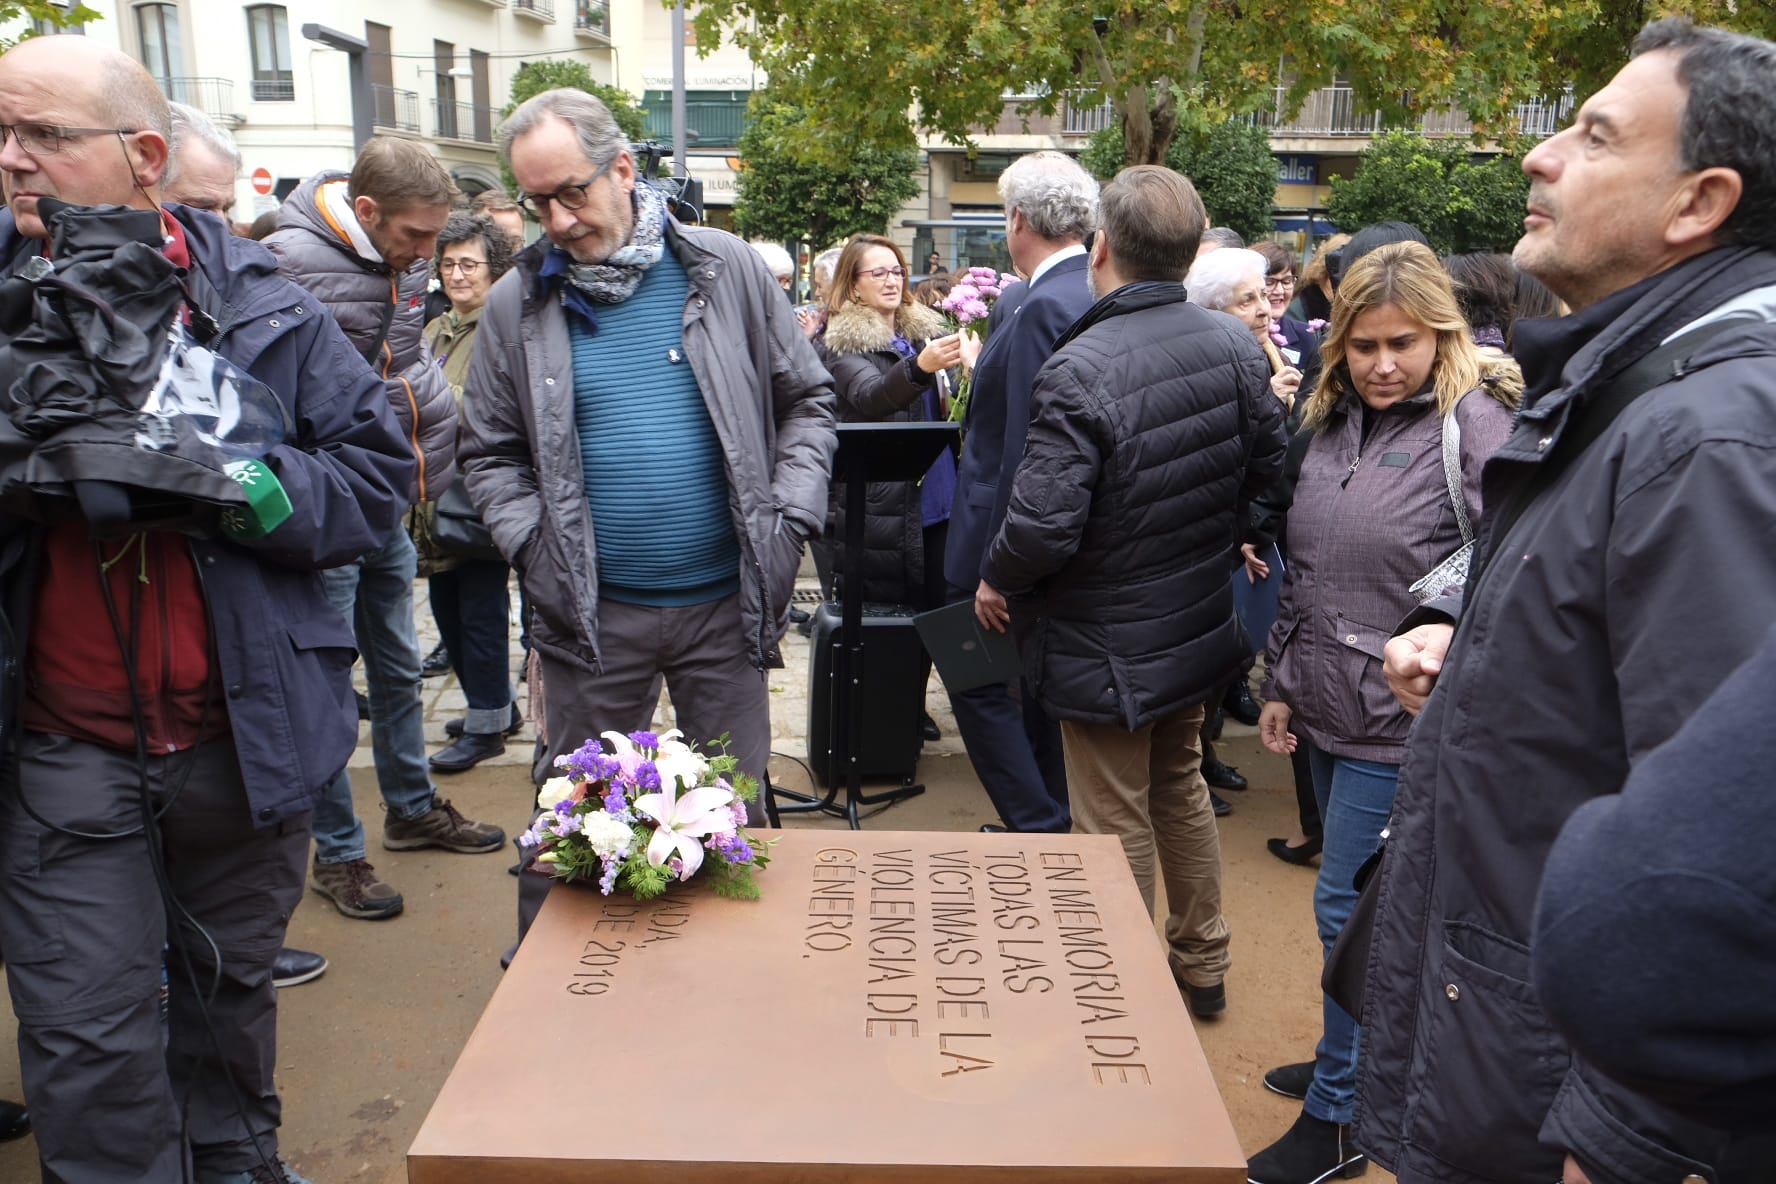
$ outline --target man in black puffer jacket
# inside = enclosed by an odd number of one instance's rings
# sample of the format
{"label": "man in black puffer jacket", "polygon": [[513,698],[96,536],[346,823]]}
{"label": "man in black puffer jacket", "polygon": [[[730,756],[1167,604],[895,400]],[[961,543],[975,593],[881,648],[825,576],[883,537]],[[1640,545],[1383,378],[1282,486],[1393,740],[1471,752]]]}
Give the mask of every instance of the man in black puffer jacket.
{"label": "man in black puffer jacket", "polygon": [[1029,679],[1045,710],[1060,720],[1075,831],[1118,834],[1151,911],[1154,901],[1156,844],[1161,853],[1170,913],[1166,928],[1172,966],[1199,1017],[1223,1009],[1229,933],[1221,915],[1219,842],[1200,765],[1199,733],[1205,699],[1239,669],[1245,650],[1230,587],[1247,500],[1279,474],[1285,449],[1284,407],[1269,391],[1269,366],[1248,330],[1233,318],[1188,304],[1180,281],[1195,255],[1206,217],[1190,181],[1159,166],[1126,169],[1101,192],[1101,226],[1090,246],[1088,275],[1097,303],[1065,334],[1035,383],[1032,422],[1004,524],[987,552],[985,583],[1007,596]]}

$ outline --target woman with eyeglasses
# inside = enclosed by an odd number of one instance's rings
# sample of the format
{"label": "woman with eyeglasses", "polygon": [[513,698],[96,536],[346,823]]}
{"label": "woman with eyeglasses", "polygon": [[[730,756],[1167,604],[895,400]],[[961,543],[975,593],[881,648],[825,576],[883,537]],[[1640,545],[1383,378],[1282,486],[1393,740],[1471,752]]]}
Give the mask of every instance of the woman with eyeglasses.
{"label": "woman with eyeglasses", "polygon": [[[431,767],[441,772],[461,772],[505,750],[505,736],[521,725],[509,673],[509,568],[502,560],[459,557],[440,548],[432,536],[437,504],[429,502],[415,508],[412,520],[420,573],[427,576],[431,605],[445,650],[467,700],[466,716],[445,726],[454,741],[430,758]],[[459,413],[481,313],[492,285],[511,265],[512,252],[509,238],[489,217],[454,213],[439,236],[434,265],[451,308],[426,325],[425,339],[456,396]]]}
{"label": "woman with eyeglasses", "polygon": [[[936,311],[909,298],[909,270],[899,247],[884,236],[856,235],[842,251],[828,289],[826,325],[814,342],[833,378],[840,422],[941,422],[948,416],[946,372],[961,362],[959,334],[945,334],[946,323]],[[955,456],[946,449],[919,483],[873,483],[868,487],[860,588],[837,587],[840,599],[859,594],[864,601],[904,604],[919,608],[938,608],[944,601],[943,551],[956,483]],[[845,573],[843,502],[835,489],[833,527],[825,533],[835,544],[834,571]],[[927,714],[920,728],[925,739],[936,739],[936,727]]]}
{"label": "woman with eyeglasses", "polygon": [[1312,391],[1317,384],[1320,367],[1319,331],[1324,328],[1292,316],[1288,312],[1296,292],[1297,261],[1293,252],[1273,241],[1260,241],[1250,248],[1265,259],[1264,293],[1270,318],[1269,336],[1287,362],[1302,372],[1301,390]]}

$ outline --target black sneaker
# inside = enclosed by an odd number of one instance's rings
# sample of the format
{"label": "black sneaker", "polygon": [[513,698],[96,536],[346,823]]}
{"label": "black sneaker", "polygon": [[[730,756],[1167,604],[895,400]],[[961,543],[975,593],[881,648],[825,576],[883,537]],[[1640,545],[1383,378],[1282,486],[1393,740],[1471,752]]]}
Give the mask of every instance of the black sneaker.
{"label": "black sneaker", "polygon": [[1271,1070],[1263,1078],[1263,1085],[1271,1091],[1282,1096],[1297,1100],[1304,1100],[1313,1079],[1316,1062],[1311,1060],[1306,1062],[1287,1064]]}
{"label": "black sneaker", "polygon": [[1349,1145],[1349,1126],[1315,1118],[1303,1112],[1289,1130],[1279,1140],[1252,1157],[1248,1165],[1248,1184],[1320,1184],[1334,1178],[1356,1178],[1366,1171],[1368,1159]]}
{"label": "black sneaker", "polygon": [[483,761],[504,754],[506,749],[504,736],[498,734],[490,735],[477,733],[460,735],[454,742],[430,756],[428,762],[431,769],[440,773],[458,773],[467,771]]}
{"label": "black sneaker", "polygon": [[1200,1019],[1209,1019],[1219,1016],[1226,1008],[1226,995],[1224,983],[1218,983],[1211,986],[1201,987],[1185,983],[1184,987],[1189,1007],[1193,1015]]}
{"label": "black sneaker", "polygon": [[1218,795],[1211,791],[1209,795],[1213,813],[1215,817],[1224,817],[1230,815],[1233,811],[1233,806]]}
{"label": "black sneaker", "polygon": [[328,969],[328,959],[317,953],[285,947],[280,949],[274,959],[272,980],[275,988],[282,989],[305,983],[318,978]]}
{"label": "black sneaker", "polygon": [[1248,788],[1248,780],[1234,767],[1219,761],[1212,761],[1201,764],[1201,773],[1205,781],[1213,788],[1235,791],[1242,791]]}

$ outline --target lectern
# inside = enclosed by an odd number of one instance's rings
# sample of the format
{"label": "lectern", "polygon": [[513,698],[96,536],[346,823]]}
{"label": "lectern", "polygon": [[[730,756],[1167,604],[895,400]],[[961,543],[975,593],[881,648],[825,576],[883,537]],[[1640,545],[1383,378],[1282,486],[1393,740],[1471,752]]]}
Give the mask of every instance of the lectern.
{"label": "lectern", "polygon": [[886,804],[923,793],[923,786],[911,783],[872,794],[863,792],[858,739],[863,733],[862,670],[869,657],[864,637],[861,577],[867,486],[873,482],[918,482],[945,448],[955,446],[959,425],[947,423],[894,423],[839,424],[832,479],[843,483],[846,526],[841,574],[843,591],[839,654],[828,689],[834,760],[826,761],[825,796],[804,795],[768,785],[766,795],[767,818],[776,826],[780,814],[818,812],[846,818],[852,830],[860,827],[859,807]]}

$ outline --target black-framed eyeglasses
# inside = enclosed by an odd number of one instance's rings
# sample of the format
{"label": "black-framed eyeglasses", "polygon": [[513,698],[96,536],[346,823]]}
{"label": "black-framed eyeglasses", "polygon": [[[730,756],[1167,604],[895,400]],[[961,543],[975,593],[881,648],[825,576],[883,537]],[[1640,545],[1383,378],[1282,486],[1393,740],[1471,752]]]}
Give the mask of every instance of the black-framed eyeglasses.
{"label": "black-framed eyeglasses", "polygon": [[463,258],[449,258],[441,260],[437,268],[441,276],[459,270],[465,278],[472,278],[482,267],[487,266],[487,261]]}
{"label": "black-framed eyeglasses", "polygon": [[542,194],[522,193],[516,199],[519,205],[527,215],[540,221],[546,214],[551,203],[557,203],[566,210],[573,211],[583,208],[588,202],[588,190],[611,169],[618,157],[612,157],[584,182],[565,186],[551,193]]}
{"label": "black-framed eyeglasses", "polygon": [[69,140],[99,135],[116,135],[120,137],[136,134],[140,129],[130,128],[88,128],[32,123],[8,124],[0,123],[0,148],[10,139],[16,139],[21,149],[32,156],[45,156],[59,154]]}
{"label": "black-framed eyeglasses", "polygon": [[1264,287],[1268,289],[1273,287],[1292,288],[1296,285],[1296,278],[1292,275],[1268,276],[1264,282]]}

